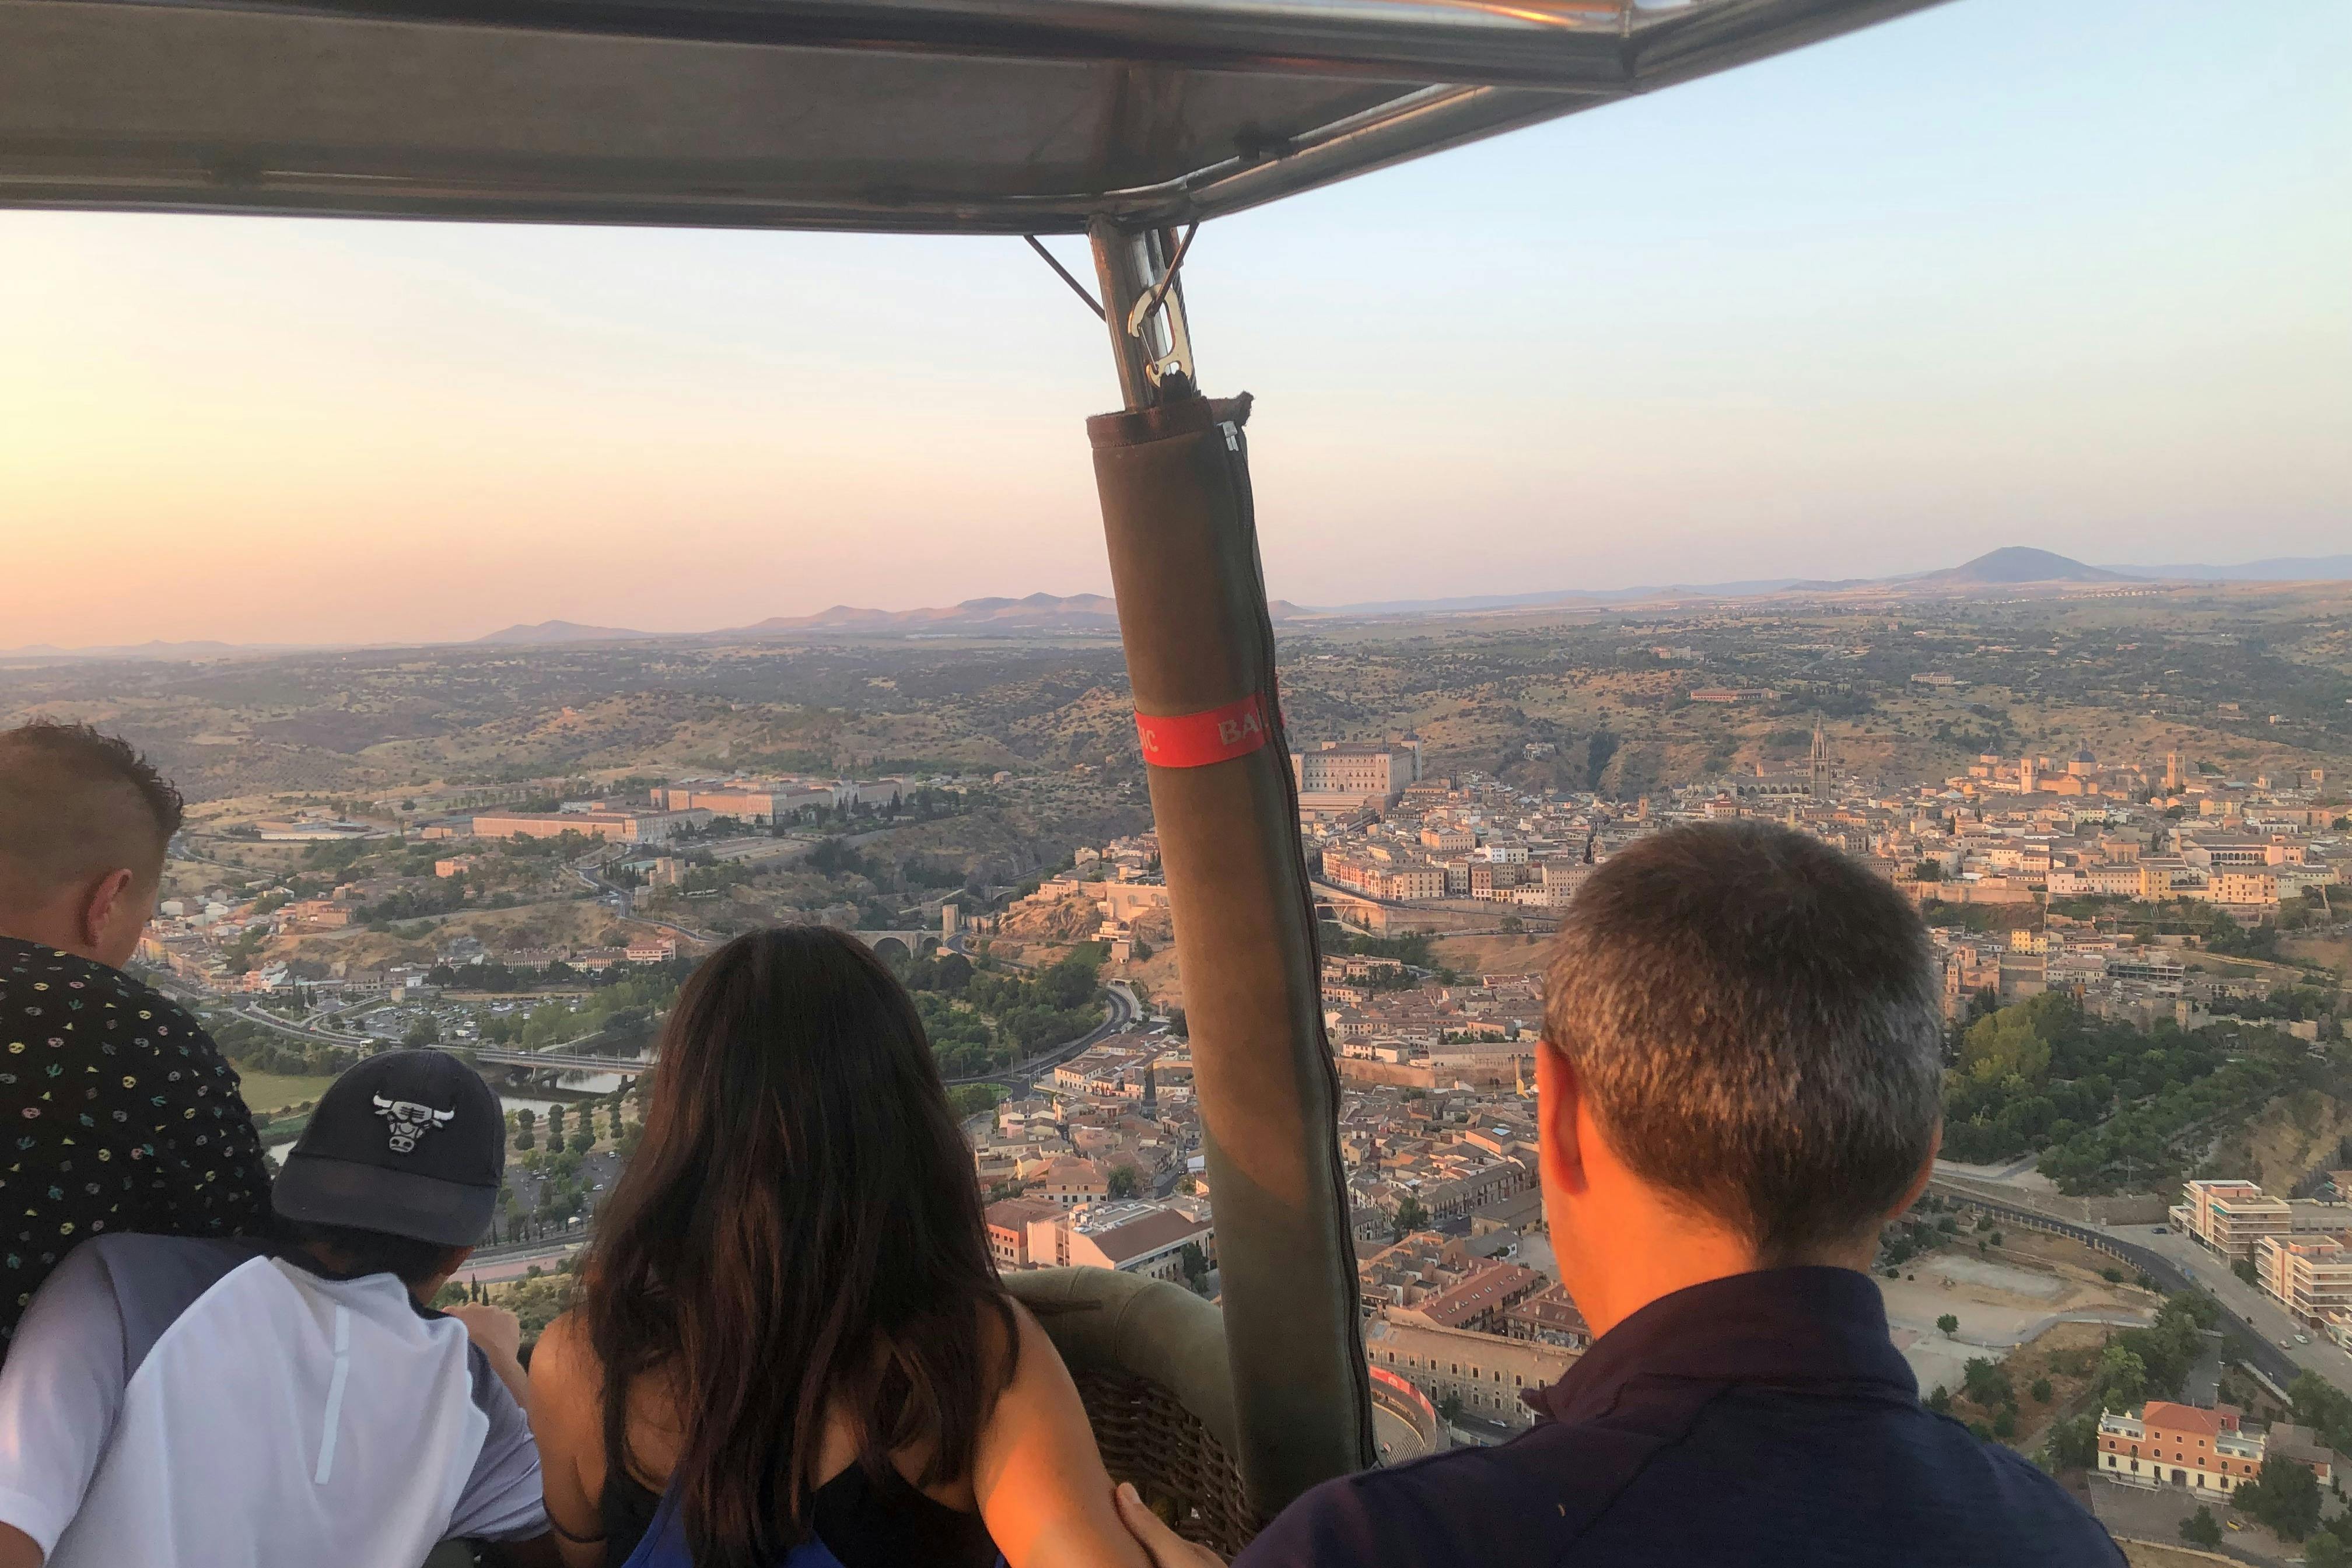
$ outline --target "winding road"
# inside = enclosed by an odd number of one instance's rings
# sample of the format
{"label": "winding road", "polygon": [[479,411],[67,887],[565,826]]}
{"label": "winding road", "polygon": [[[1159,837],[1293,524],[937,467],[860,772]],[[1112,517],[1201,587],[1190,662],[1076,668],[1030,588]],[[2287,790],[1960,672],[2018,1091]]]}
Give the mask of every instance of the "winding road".
{"label": "winding road", "polygon": [[[2283,1390],[2305,1371],[2315,1372],[2339,1388],[2352,1392],[2352,1357],[2324,1341],[2303,1346],[2282,1347],[2274,1342],[2301,1331],[2285,1314],[2236,1278],[2217,1258],[2171,1257],[2124,1234],[2134,1229],[2156,1240],[2152,1226],[2091,1226],[2051,1215],[2021,1201],[2007,1202],[1988,1197],[1974,1187],[1960,1187],[1939,1177],[1930,1184],[1940,1195],[1959,1200],[1990,1214],[2077,1241],[2145,1273],[2167,1292],[2197,1289],[2218,1299],[2240,1331],[2235,1339],[2245,1352],[2239,1358]],[[2197,1244],[2168,1230],[2165,1236],[2193,1250]]]}

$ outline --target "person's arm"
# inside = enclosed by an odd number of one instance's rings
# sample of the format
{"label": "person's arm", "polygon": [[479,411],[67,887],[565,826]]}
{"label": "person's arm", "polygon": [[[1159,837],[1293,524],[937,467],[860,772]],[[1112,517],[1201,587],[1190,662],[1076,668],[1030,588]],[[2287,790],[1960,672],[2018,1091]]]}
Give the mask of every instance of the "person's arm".
{"label": "person's arm", "polygon": [[[599,1501],[603,1481],[602,1373],[573,1315],[567,1314],[552,1321],[536,1344],[530,1367],[530,1417],[540,1450],[545,1505],[562,1563],[568,1568],[603,1568],[607,1557]],[[592,1472],[596,1479],[593,1488],[586,1478]]]}
{"label": "person's arm", "polygon": [[1013,1379],[1000,1396],[979,1441],[972,1483],[982,1516],[1010,1568],[1153,1568],[1150,1560],[1119,1519],[1107,1472],[1075,1384],[1049,1338],[1026,1310],[1014,1306],[1019,1349]]}
{"label": "person's arm", "polygon": [[446,1528],[445,1537],[481,1540],[490,1550],[491,1562],[551,1568],[557,1563],[544,1500],[540,1456],[523,1408],[492,1364],[493,1354],[478,1343],[468,1345],[473,1400],[488,1422],[480,1450]]}
{"label": "person's arm", "polygon": [[521,1324],[511,1310],[487,1303],[461,1303],[444,1310],[446,1315],[462,1322],[472,1343],[483,1352],[491,1368],[519,1405],[527,1408],[530,1397],[529,1376],[520,1360]]}
{"label": "person's arm", "polygon": [[0,1369],[0,1568],[39,1564],[77,1514],[114,1431],[127,1379],[121,1314],[110,1277],[93,1247],[86,1246],[67,1256],[30,1301]]}

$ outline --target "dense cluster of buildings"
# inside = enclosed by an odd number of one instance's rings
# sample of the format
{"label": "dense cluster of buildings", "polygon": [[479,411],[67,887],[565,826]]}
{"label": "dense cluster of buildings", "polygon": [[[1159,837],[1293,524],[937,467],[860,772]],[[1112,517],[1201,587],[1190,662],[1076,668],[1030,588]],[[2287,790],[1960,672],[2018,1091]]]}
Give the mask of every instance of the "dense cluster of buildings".
{"label": "dense cluster of buildings", "polygon": [[1418,779],[1384,803],[1355,802],[1347,811],[1316,810],[1302,795],[1301,823],[1321,882],[1376,927],[1411,923],[1379,910],[1378,905],[1448,907],[1492,920],[1496,904],[1540,911],[1562,908],[1591,870],[1604,837],[1619,844],[1649,828],[1630,826],[1592,797],[1536,796],[1475,776],[1459,783],[1446,779]]}
{"label": "dense cluster of buildings", "polygon": [[1457,1085],[1494,1086],[1520,1081],[1528,1071],[1542,1011],[1539,976],[1520,973],[1399,984],[1408,978],[1399,960],[1337,955],[1324,962],[1322,994],[1326,1028],[1344,1075],[1355,1080],[1421,1089]]}
{"label": "dense cluster of buildings", "polygon": [[[1536,1184],[1534,1105],[1517,1074],[1501,1086],[1429,1088],[1348,1078],[1339,1120],[1371,1363],[1473,1432],[1499,1435],[1533,1420],[1519,1394],[1555,1381],[1589,1341],[1589,1331],[1554,1277]],[[1086,1263],[1213,1290],[1217,1249],[1187,1041],[1155,1024],[1109,1037],[1059,1065],[1030,1098],[1001,1103],[985,1125],[968,1132],[997,1265],[1005,1270]],[[1405,978],[1394,960],[1336,961],[1339,985]],[[1424,998],[1427,1005],[1453,1005],[1439,994],[1487,988],[1392,985],[1379,995]],[[1368,1072],[1383,1065],[1350,1058],[1342,1066]]]}
{"label": "dense cluster of buildings", "polygon": [[1302,822],[1323,897],[1339,918],[1383,932],[1546,925],[1598,864],[1640,836],[1687,822],[1765,818],[1798,827],[1849,851],[1923,904],[2007,905],[1995,935],[1937,934],[1951,1008],[1987,992],[2006,1003],[2056,988],[2077,995],[2092,1011],[2151,1022],[2157,1016],[2184,1016],[2232,989],[2230,979],[2191,974],[2182,958],[2190,936],[2142,940],[2116,931],[2097,900],[2200,900],[2247,927],[2278,916],[2287,901],[2351,900],[2352,833],[2341,826],[2352,810],[2319,771],[2241,780],[2184,768],[2177,753],[2155,766],[2102,762],[2085,747],[2068,758],[1984,756],[1950,780],[1903,789],[1874,788],[1839,773],[1818,724],[1808,754],[1620,805],[1590,795],[1516,789],[1490,777],[1417,778],[1386,799],[1360,798],[1346,812],[1302,805]]}

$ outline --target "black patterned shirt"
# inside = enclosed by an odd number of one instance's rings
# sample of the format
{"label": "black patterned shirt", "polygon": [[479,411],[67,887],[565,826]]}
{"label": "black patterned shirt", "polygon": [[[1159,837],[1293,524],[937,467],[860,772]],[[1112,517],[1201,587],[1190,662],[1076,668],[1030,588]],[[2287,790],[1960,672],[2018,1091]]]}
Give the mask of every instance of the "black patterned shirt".
{"label": "black patterned shirt", "polygon": [[255,1231],[268,1213],[269,1172],[236,1075],[199,1025],[183,1009],[121,971],[36,943],[0,937],[0,1361],[32,1294],[73,1246],[94,1236],[127,1231],[194,1237],[228,1236]]}

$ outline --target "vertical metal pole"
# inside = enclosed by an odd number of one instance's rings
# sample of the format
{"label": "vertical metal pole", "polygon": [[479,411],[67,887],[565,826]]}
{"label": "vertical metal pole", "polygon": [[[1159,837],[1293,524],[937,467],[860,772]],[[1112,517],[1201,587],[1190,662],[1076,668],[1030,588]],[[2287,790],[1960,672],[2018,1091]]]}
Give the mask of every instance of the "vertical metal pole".
{"label": "vertical metal pole", "polygon": [[1126,410],[1089,421],[1124,644],[1138,710],[1157,720],[1244,710],[1264,721],[1264,743],[1215,760],[1148,768],[1183,981],[1223,1285],[1225,1342],[1241,1452],[1236,1456],[1253,1508],[1268,1517],[1308,1486],[1371,1463],[1370,1410],[1348,1196],[1336,1140],[1339,1077],[1323,1028],[1314,920],[1274,672],[1274,638],[1258,559],[1242,403],[1213,402],[1199,395],[1180,289],[1171,286],[1145,311],[1176,245],[1167,230],[1131,231],[1098,218],[1088,226]]}
{"label": "vertical metal pole", "polygon": [[1137,410],[1154,406],[1193,391],[1197,379],[1179,281],[1132,331],[1129,324],[1139,300],[1160,282],[1174,252],[1174,238],[1169,229],[1127,229],[1099,216],[1089,222],[1088,232],[1125,408]]}

